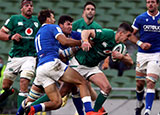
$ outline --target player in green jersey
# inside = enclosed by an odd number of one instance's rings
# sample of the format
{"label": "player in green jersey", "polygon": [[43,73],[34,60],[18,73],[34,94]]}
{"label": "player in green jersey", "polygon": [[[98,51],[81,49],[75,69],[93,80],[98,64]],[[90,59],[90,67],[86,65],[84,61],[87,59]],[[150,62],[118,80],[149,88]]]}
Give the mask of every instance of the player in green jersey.
{"label": "player in green jersey", "polygon": [[[83,7],[83,11],[82,18],[79,19],[73,22],[72,26],[72,30],[80,32],[83,30],[94,29],[102,29],[101,25],[100,25],[94,20],[96,12],[96,5],[91,1],[89,1],[85,3]],[[77,105],[76,109],[77,107],[79,110],[77,111],[82,111],[77,113],[82,113],[83,110],[84,109],[79,107],[80,103],[79,104],[80,99],[81,98],[76,95],[72,95],[72,98],[75,105]],[[97,97],[97,95],[93,88],[90,88],[91,90],[92,101],[96,101],[95,100]],[[92,86],[90,85],[89,85],[90,87]]]}
{"label": "player in green jersey", "polygon": [[[117,51],[114,51],[112,52],[113,47],[120,43],[124,43],[131,35],[131,32],[134,30],[126,23],[122,23],[119,27],[116,33],[112,30],[110,29],[98,29],[86,30],[82,31],[81,35],[83,42],[81,46],[83,48],[76,53],[74,59],[73,57],[69,64],[83,76],[88,80],[90,81],[100,88],[100,93],[97,98],[95,103],[94,110],[97,111],[100,109],[107,98],[111,90],[111,86],[106,76],[105,75],[97,66],[100,61],[104,59],[108,56],[112,55],[112,57],[119,60],[124,62],[127,66],[131,66],[133,63],[132,59],[129,55],[128,53],[124,55]],[[90,40],[90,39],[90,37],[92,37],[94,44],[92,47],[88,41]],[[65,91],[64,89],[66,88],[66,92],[67,90],[68,92],[68,88],[66,84],[65,87],[62,87],[63,91]],[[65,96],[65,93],[63,92],[61,92],[63,97],[64,94]],[[82,51],[84,50],[90,50],[88,51]]]}
{"label": "player in green jersey", "polygon": [[23,99],[27,97],[28,93],[28,86],[30,81],[34,76],[35,72],[36,60],[36,52],[34,44],[34,38],[40,26],[40,24],[37,17],[33,16],[32,17],[33,9],[33,4],[32,0],[22,0],[21,3],[21,14],[12,16],[7,20],[2,28],[1,27],[0,34],[0,40],[7,41],[11,40],[13,43],[12,47],[9,53],[8,63],[4,72],[3,86],[2,86],[5,91],[4,93],[0,95],[0,101],[2,101],[10,95],[6,92],[11,92],[12,87],[11,87],[18,74],[20,75],[20,91],[18,95],[18,108],[21,103]]}
{"label": "player in green jersey", "polygon": [[96,7],[94,3],[90,1],[88,3],[87,1],[85,5],[84,6],[83,11],[82,18],[79,19],[73,22],[72,26],[72,30],[80,32],[83,30],[88,29],[100,29],[100,28],[102,29],[101,25],[100,25],[95,21],[94,20],[95,15],[96,11]]}

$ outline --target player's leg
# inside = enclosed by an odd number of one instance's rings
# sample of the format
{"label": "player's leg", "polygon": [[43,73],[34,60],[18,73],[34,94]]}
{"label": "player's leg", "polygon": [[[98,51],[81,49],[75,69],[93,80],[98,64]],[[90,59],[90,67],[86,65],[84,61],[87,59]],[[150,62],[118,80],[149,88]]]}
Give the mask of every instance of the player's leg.
{"label": "player's leg", "polygon": [[2,87],[4,91],[1,95],[0,93],[0,102],[1,102],[5,101],[8,97],[8,96],[13,94],[14,93],[14,89],[12,88],[11,87],[12,83],[13,85],[13,81],[8,79],[3,79],[3,83]]}
{"label": "player's leg", "polygon": [[136,113],[134,114],[139,115],[141,115],[141,112],[144,107],[143,98],[144,100],[144,96],[145,90],[144,92],[145,78],[146,74],[138,72],[137,70],[136,72],[136,98],[137,96],[136,107],[135,111]]}
{"label": "player's leg", "polygon": [[[13,83],[17,76],[19,70],[19,66],[20,66],[18,62],[17,64],[17,59],[15,58],[10,58],[9,56],[8,60],[9,64],[8,62],[6,67],[3,76],[4,74],[3,80],[2,87],[4,91],[0,96],[0,102],[4,101],[9,95],[13,94],[14,90],[15,89],[11,89],[13,88],[11,87]],[[10,68],[12,68],[12,72],[11,70]]]}
{"label": "player's leg", "polygon": [[[32,104],[35,100],[39,99],[39,96],[40,98],[43,92],[43,88],[41,87],[36,86],[33,84],[30,91],[28,96],[22,103],[20,107],[19,107],[17,112],[16,115],[22,115],[23,114],[26,107],[27,106],[33,105]],[[34,105],[39,104],[41,103],[34,103]]]}
{"label": "player's leg", "polygon": [[60,108],[62,103],[61,96],[57,87],[55,83],[50,85],[46,87],[45,88],[45,92],[49,98],[51,100],[47,102],[46,102],[31,106],[27,107],[27,111],[26,113],[30,115],[33,115],[38,112],[43,111],[47,111],[54,110]]}
{"label": "player's leg", "polygon": [[146,101],[145,113],[143,114],[148,115],[150,115],[150,112],[152,108],[153,100],[154,102],[155,92],[155,86],[156,82],[158,79],[160,74],[159,69],[160,71],[160,65],[158,61],[150,61],[149,63],[148,61],[147,70],[147,76],[146,78],[147,82],[146,97],[145,101]]}
{"label": "player's leg", "polygon": [[74,114],[83,115],[84,115],[83,107],[83,103],[80,96],[80,92],[78,88],[76,86],[72,88],[72,96],[71,94],[72,100],[73,102],[75,107],[76,107],[77,112]]}
{"label": "player's leg", "polygon": [[[93,109],[91,105],[91,99],[88,88],[87,83],[87,81],[76,71],[69,67],[68,67],[63,76],[62,78],[61,76],[61,80],[68,83],[72,83],[77,86],[80,90],[80,95],[82,99],[82,101],[84,105],[86,114],[89,115],[93,113],[94,115]],[[98,114],[100,115],[104,114],[102,113]]]}
{"label": "player's leg", "polygon": [[18,94],[17,107],[19,108],[23,100],[27,98],[29,90],[28,89],[29,84],[31,80],[34,76],[35,74],[36,58],[34,57],[23,57],[22,59],[21,57],[21,62],[22,62],[20,70],[21,71],[20,76],[20,92]]}
{"label": "player's leg", "polygon": [[111,90],[111,86],[107,78],[104,73],[100,72],[101,73],[97,73],[93,75],[90,77],[89,76],[89,81],[90,81],[96,85],[101,89],[100,93],[97,98],[95,103],[94,110],[97,111],[101,108],[102,108],[103,103],[104,103],[108,96]]}

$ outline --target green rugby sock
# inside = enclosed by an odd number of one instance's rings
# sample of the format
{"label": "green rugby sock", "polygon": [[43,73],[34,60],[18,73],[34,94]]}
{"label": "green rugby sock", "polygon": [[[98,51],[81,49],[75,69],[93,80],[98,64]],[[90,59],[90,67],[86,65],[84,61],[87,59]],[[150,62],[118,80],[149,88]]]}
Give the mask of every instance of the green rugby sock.
{"label": "green rugby sock", "polygon": [[100,93],[97,98],[94,106],[94,111],[97,112],[98,112],[99,108],[100,109],[107,98],[107,96],[105,96],[101,93]]}
{"label": "green rugby sock", "polygon": [[31,104],[32,106],[35,105],[48,101],[50,101],[50,100],[46,94],[45,94]]}
{"label": "green rugby sock", "polygon": [[18,95],[17,102],[17,107],[18,109],[21,105],[22,101],[26,99],[27,97],[26,96]]}

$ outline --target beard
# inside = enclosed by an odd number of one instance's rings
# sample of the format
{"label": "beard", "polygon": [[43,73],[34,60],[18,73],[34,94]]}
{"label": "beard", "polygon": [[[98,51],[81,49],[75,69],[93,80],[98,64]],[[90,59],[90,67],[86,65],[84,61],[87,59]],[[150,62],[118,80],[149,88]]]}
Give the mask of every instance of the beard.
{"label": "beard", "polygon": [[88,21],[89,20],[92,20],[93,18],[93,16],[87,16]]}

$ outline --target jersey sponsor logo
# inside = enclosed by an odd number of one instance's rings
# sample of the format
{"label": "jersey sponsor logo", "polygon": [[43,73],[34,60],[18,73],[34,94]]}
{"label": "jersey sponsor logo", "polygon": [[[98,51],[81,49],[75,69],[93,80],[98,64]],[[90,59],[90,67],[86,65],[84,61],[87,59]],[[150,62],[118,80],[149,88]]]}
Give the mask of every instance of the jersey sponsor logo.
{"label": "jersey sponsor logo", "polygon": [[18,22],[18,26],[22,26],[23,24],[23,22]]}
{"label": "jersey sponsor logo", "polygon": [[38,27],[38,23],[36,22],[34,22],[35,27],[39,28]]}
{"label": "jersey sponsor logo", "polygon": [[155,32],[160,32],[160,26],[152,25],[144,25],[143,27],[144,31]]}
{"label": "jersey sponsor logo", "polygon": [[62,33],[62,31],[60,27],[56,27],[57,31],[61,33]]}
{"label": "jersey sponsor logo", "polygon": [[33,33],[33,29],[31,28],[27,28],[25,31],[25,32],[27,35],[31,35]]}

